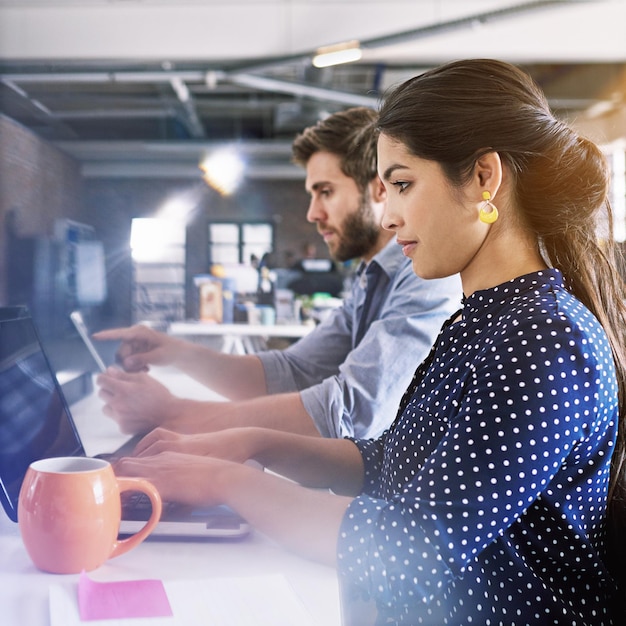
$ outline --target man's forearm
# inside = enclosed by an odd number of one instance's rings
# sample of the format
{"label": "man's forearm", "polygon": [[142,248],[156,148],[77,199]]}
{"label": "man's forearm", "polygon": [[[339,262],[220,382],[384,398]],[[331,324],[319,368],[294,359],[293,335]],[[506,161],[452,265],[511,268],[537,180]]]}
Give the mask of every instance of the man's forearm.
{"label": "man's forearm", "polygon": [[232,400],[243,400],[267,394],[264,369],[259,359],[253,355],[233,355],[219,352],[200,345],[188,343],[183,353],[177,355],[174,364],[177,368],[221,395]]}
{"label": "man's forearm", "polygon": [[311,436],[321,436],[312,417],[304,407],[299,392],[276,394],[241,402],[232,403],[235,411],[236,426],[254,426]]}
{"label": "man's forearm", "polygon": [[212,432],[232,428],[253,426],[311,436],[321,436],[313,419],[305,410],[298,392],[293,392],[260,397],[250,400],[230,402],[204,402],[182,399],[178,401],[178,411],[163,426],[172,430],[183,433],[193,433]]}

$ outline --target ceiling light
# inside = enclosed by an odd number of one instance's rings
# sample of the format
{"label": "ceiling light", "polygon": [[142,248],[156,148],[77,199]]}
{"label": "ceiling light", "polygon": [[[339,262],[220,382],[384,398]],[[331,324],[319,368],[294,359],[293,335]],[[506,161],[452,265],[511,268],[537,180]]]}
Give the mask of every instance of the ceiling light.
{"label": "ceiling light", "polygon": [[362,51],[358,41],[355,40],[330,46],[319,48],[313,58],[312,62],[314,66],[320,68],[356,61],[362,58]]}
{"label": "ceiling light", "polygon": [[230,148],[226,148],[212,153],[199,164],[199,168],[203,171],[205,181],[223,195],[230,195],[235,191],[243,179],[245,167],[244,162],[238,152]]}

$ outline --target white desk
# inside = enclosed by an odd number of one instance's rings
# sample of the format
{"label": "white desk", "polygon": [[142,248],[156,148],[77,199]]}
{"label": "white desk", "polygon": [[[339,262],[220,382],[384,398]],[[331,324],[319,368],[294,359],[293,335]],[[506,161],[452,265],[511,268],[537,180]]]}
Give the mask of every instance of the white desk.
{"label": "white desk", "polygon": [[168,328],[168,334],[187,338],[200,337],[219,337],[223,338],[222,352],[241,354],[258,352],[267,348],[266,341],[270,337],[295,339],[303,337],[313,330],[314,325],[302,324],[276,324],[272,325],[254,324],[222,324],[190,320],[182,322],[172,322]]}
{"label": "white desk", "polygon": [[[319,626],[339,626],[341,622],[336,572],[331,568],[303,559],[287,552],[260,534],[253,532],[248,538],[234,542],[222,541],[201,542],[147,541],[125,555],[113,559],[88,575],[96,581],[107,581],[157,578],[165,580],[203,579],[222,576],[239,577],[280,573],[286,577]],[[49,585],[78,579],[78,575],[62,576],[42,573],[33,566],[22,544],[17,525],[11,522],[2,511],[0,517],[0,622],[3,626],[49,626],[48,603]],[[99,400],[93,395],[74,404],[72,411],[88,454],[116,449],[123,439],[112,421],[102,415]],[[168,384],[174,392],[196,398],[211,397],[205,388],[181,375],[162,370],[154,375]]]}

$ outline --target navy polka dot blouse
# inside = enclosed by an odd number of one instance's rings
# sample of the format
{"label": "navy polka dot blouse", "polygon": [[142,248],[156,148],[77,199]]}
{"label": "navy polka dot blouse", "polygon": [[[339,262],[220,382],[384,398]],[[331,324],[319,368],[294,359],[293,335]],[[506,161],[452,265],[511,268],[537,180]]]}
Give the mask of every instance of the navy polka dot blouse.
{"label": "navy polka dot blouse", "polygon": [[380,624],[507,624],[586,624],[595,626],[610,623],[609,608],[615,587],[603,564],[603,524],[611,455],[616,435],[617,405],[616,375],[608,341],[596,318],[564,288],[561,275],[556,269],[526,275],[492,289],[476,292],[465,300],[461,317],[443,328],[429,357],[420,365],[391,428],[378,440],[355,440],[365,464],[365,491],[352,502],[343,520],[338,547],[339,571],[343,590],[376,601]]}

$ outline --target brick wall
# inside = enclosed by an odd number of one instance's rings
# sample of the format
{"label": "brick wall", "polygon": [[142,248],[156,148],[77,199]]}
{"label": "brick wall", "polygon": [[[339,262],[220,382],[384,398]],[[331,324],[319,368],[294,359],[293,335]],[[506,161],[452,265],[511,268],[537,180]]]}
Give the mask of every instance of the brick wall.
{"label": "brick wall", "polygon": [[74,160],[7,117],[0,115],[0,243],[2,252],[0,256],[0,303],[6,303],[8,273],[12,271],[12,259],[7,258],[7,234],[8,220],[12,223],[15,235],[22,238],[45,237],[52,235],[55,219],[63,217],[79,220],[82,206],[83,192],[79,164]]}

